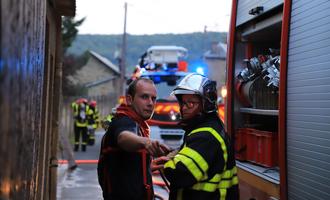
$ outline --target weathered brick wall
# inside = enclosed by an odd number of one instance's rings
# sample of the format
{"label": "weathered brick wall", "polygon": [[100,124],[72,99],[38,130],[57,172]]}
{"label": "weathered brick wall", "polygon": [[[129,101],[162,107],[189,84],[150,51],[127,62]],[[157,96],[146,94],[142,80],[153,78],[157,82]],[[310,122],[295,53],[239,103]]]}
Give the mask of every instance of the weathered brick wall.
{"label": "weathered brick wall", "polygon": [[41,131],[42,117],[42,99],[44,67],[45,62],[44,49],[46,6],[46,0],[0,0],[1,25],[0,30],[1,37],[0,50],[0,149],[0,199],[4,200],[9,199],[37,199],[37,194],[44,183],[38,182],[38,177],[42,169],[39,169],[38,159],[40,155],[39,148],[44,143]]}

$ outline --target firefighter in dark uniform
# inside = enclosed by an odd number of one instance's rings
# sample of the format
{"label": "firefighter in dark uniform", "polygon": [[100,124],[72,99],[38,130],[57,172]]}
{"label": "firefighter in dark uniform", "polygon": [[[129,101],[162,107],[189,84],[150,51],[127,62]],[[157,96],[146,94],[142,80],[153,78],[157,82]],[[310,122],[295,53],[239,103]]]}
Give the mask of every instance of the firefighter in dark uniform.
{"label": "firefighter in dark uniform", "polygon": [[154,199],[151,170],[157,168],[152,166],[152,156],[156,157],[168,153],[168,148],[157,141],[149,139],[150,132],[150,128],[146,121],[152,116],[154,109],[157,94],[155,86],[151,79],[140,78],[133,81],[128,87],[126,97],[127,105],[123,104],[116,108],[115,114],[108,125],[107,130],[101,141],[101,150],[97,169],[98,173],[98,180],[103,192],[103,199],[108,200],[150,200]]}
{"label": "firefighter in dark uniform", "polygon": [[184,142],[180,149],[177,153],[170,157],[170,159],[164,166],[164,172],[166,177],[170,183],[170,200],[176,199],[203,200],[205,199],[210,200],[234,200],[239,199],[238,181],[233,149],[224,129],[223,125],[217,114],[217,107],[216,103],[217,97],[216,82],[210,80],[204,76],[197,74],[189,74],[183,79],[173,91],[179,103],[182,120],[180,124],[185,131]]}

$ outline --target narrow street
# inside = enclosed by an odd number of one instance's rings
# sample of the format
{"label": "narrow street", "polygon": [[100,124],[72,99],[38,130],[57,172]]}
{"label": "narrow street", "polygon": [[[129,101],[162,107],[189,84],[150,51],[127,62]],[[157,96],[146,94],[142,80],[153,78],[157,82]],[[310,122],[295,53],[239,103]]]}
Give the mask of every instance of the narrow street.
{"label": "narrow street", "polygon": [[67,171],[67,164],[59,164],[58,170],[57,189],[57,200],[73,200],[77,199],[81,200],[85,200],[96,199],[94,200],[102,199],[102,192],[99,186],[97,178],[97,162],[100,146],[100,141],[105,131],[97,131],[96,134],[96,141],[95,145],[88,147],[86,152],[79,151],[75,153],[75,159],[81,162],[75,170],[71,172]]}

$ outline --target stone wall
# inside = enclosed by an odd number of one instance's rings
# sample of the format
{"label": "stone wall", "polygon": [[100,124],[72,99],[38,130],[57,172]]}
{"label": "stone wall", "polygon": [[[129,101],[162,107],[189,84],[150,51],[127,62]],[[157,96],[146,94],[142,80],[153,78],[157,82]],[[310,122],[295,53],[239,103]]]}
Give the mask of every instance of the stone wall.
{"label": "stone wall", "polygon": [[88,83],[91,83],[108,79],[112,79],[105,82],[88,87],[88,96],[114,96],[118,98],[119,93],[120,75],[115,72],[110,68],[108,66],[101,62],[93,56],[90,56],[89,60],[88,61],[81,69],[77,71],[73,77],[72,76],[71,81],[75,84],[80,84],[84,85]]}
{"label": "stone wall", "polygon": [[209,59],[207,60],[206,60],[208,67],[208,72],[207,76],[211,79],[217,81],[217,86],[220,87],[225,85],[226,79],[226,60],[220,59]]}

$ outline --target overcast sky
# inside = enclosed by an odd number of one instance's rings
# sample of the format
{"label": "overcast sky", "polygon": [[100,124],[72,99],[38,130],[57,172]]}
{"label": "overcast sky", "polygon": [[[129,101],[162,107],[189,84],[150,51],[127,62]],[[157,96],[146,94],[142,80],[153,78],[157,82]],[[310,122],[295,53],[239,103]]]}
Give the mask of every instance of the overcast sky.
{"label": "overcast sky", "polygon": [[203,32],[206,25],[206,31],[228,31],[232,0],[125,0],[76,0],[76,19],[86,17],[85,22],[79,28],[79,34],[122,34],[124,29],[124,3],[128,2],[127,13],[127,24],[126,29],[129,34],[139,35],[144,34],[169,33],[180,33]]}

